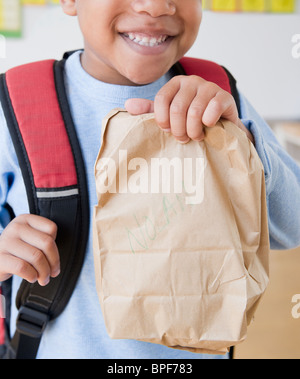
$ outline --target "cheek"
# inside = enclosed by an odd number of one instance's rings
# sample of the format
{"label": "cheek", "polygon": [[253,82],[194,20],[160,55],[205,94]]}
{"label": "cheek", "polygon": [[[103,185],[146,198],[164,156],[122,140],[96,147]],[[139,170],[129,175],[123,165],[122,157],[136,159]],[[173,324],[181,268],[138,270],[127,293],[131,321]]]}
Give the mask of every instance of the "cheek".
{"label": "cheek", "polygon": [[193,41],[197,38],[201,23],[202,19],[202,11],[201,9],[194,13],[194,17],[190,17],[188,21],[188,26],[191,38]]}
{"label": "cheek", "polygon": [[188,12],[185,11],[183,15],[184,21],[184,34],[181,45],[185,50],[185,52],[190,49],[197,38],[202,19],[202,11],[201,4],[194,9],[194,11],[189,10]]}
{"label": "cheek", "polygon": [[78,22],[83,35],[85,40],[91,45],[100,44],[101,40],[108,36],[108,29],[105,23],[106,19],[103,15],[104,14],[103,10],[99,9],[99,7],[93,6],[88,7],[84,5],[84,1],[93,2],[90,0],[84,0],[81,2],[79,2],[78,11]]}

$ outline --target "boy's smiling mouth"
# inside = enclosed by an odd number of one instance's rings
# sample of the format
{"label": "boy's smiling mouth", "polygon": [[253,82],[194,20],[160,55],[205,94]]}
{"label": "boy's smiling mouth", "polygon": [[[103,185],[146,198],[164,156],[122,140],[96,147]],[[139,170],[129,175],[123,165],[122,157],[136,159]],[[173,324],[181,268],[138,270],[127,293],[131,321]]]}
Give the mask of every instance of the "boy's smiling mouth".
{"label": "boy's smiling mouth", "polygon": [[144,34],[132,32],[128,32],[130,33],[123,33],[124,37],[128,38],[135,43],[136,43],[142,46],[151,47],[155,47],[160,45],[166,41],[169,37],[168,35],[164,34],[165,35],[155,36],[151,36]]}
{"label": "boy's smiling mouth", "polygon": [[169,34],[164,31],[158,32],[129,31],[118,33],[128,45],[131,49],[140,54],[145,55],[155,55],[160,54],[166,51],[174,38],[175,37]]}

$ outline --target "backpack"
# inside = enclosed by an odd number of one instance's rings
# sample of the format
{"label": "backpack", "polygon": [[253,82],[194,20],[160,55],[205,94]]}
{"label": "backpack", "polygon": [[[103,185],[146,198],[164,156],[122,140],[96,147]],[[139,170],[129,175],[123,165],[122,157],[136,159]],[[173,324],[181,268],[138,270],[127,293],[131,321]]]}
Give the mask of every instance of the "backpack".
{"label": "backpack", "polygon": [[[16,323],[16,334],[11,338],[9,329],[11,280],[2,283],[1,292],[6,302],[6,319],[0,318],[0,356],[9,359],[35,359],[43,333],[49,321],[54,320],[62,313],[72,295],[83,264],[89,231],[89,204],[87,184],[84,163],[71,114],[64,85],[64,67],[66,60],[73,52],[67,52],[61,61],[47,60],[23,65],[12,69],[0,76],[0,99],[21,169],[26,189],[30,212],[50,219],[58,225],[57,243],[61,260],[61,274],[45,287],[23,281],[17,294],[16,305],[19,312]],[[185,57],[172,67],[172,75],[198,75],[206,80],[214,82],[234,96],[240,114],[240,102],[235,80],[225,68],[209,61]],[[10,215],[14,217],[12,209],[7,205]]]}

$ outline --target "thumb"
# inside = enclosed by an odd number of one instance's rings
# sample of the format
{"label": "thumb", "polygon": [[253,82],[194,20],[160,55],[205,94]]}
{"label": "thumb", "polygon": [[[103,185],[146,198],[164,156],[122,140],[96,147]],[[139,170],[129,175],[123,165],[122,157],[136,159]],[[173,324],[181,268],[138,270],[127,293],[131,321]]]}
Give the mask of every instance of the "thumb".
{"label": "thumb", "polygon": [[148,113],[153,113],[154,111],[154,102],[150,100],[145,99],[133,98],[134,99],[130,99],[125,102],[125,108],[127,112],[133,115],[138,115]]}

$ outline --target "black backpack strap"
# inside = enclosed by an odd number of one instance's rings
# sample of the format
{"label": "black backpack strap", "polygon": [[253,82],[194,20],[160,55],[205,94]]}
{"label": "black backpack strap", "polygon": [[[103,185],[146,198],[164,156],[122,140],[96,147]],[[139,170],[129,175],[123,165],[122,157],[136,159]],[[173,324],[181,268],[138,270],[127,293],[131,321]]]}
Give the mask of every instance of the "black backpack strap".
{"label": "black backpack strap", "polygon": [[239,93],[237,88],[237,84],[236,80],[232,74],[223,66],[222,66],[228,77],[230,85],[231,91],[231,93],[236,103],[238,111],[239,116],[241,119],[241,113],[240,98]]}
{"label": "black backpack strap", "polygon": [[38,283],[31,284],[23,280],[16,301],[19,312],[15,334],[12,339],[7,358],[35,359],[43,333],[48,323],[62,313],[72,295],[83,264],[89,232],[89,205],[87,183],[83,158],[68,104],[64,83],[64,68],[65,60],[59,61],[44,61],[22,66],[11,70],[0,77],[0,99],[11,135],[25,182],[30,212],[50,219],[58,225],[58,232],[56,241],[60,255],[62,273],[45,287],[41,287]]}

